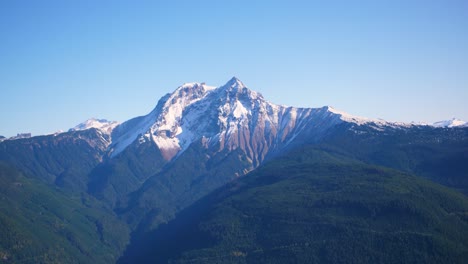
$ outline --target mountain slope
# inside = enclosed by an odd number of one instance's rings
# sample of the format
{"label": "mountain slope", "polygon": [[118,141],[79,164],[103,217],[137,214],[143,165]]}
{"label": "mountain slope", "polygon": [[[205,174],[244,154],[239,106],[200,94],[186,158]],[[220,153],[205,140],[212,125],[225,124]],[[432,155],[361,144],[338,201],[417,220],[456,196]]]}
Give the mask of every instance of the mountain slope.
{"label": "mountain slope", "polygon": [[139,141],[133,143],[120,153],[114,157],[105,159],[92,170],[88,175],[87,192],[115,208],[125,207],[127,204],[127,195],[139,189],[146,180],[150,177],[161,171],[167,162],[163,157],[160,150],[153,142],[147,141],[145,142]]}
{"label": "mountain slope", "polygon": [[55,135],[41,136],[24,139],[12,140],[7,140],[0,143],[0,161],[4,161],[14,166],[24,172],[28,176],[40,179],[46,183],[51,184],[76,192],[82,192],[87,190],[88,175],[103,159],[110,141],[110,137],[106,134],[99,130],[93,128],[82,131],[76,131]]}
{"label": "mountain slope", "polygon": [[128,229],[113,213],[102,206],[99,202],[84,194],[71,197],[68,193],[51,188],[38,180],[25,177],[19,171],[3,162],[0,162],[0,258],[2,263],[110,263],[117,259],[128,240]]}
{"label": "mountain slope", "polygon": [[213,193],[182,212],[175,219],[129,247],[119,263],[171,263],[377,263],[463,263],[468,255],[468,198],[451,190],[410,175],[387,169],[367,165],[311,148],[306,148],[291,153],[286,157],[275,160]]}
{"label": "mountain slope", "polygon": [[367,125],[343,124],[331,130],[318,144],[321,148],[369,163],[396,169],[416,174],[450,187],[458,189],[468,194],[468,128],[435,128],[428,126],[413,126],[408,128],[396,127],[375,127]]}

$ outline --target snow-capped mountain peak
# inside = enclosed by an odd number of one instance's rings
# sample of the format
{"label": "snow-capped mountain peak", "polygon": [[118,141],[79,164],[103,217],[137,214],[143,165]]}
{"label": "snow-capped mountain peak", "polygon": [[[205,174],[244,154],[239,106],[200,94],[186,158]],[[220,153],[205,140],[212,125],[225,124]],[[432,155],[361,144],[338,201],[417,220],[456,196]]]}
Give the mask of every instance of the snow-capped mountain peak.
{"label": "snow-capped mountain peak", "polygon": [[140,137],[140,141],[151,140],[162,150],[166,159],[170,159],[188,147],[193,141],[203,137],[213,136],[227,129],[230,134],[243,124],[247,124],[253,108],[257,107],[264,102],[263,98],[260,94],[250,90],[238,79],[234,77],[224,85],[217,88],[201,83],[186,83],[178,87],[174,92],[163,97],[158,103],[156,107],[150,114],[127,121],[117,128],[112,135],[114,143],[111,147],[111,156],[115,156],[123,150],[130,144]]}
{"label": "snow-capped mountain peak", "polygon": [[[286,144],[305,130],[311,127],[322,131],[338,122],[347,121],[351,116],[332,108],[326,109],[298,108],[276,105],[265,100],[261,94],[251,90],[234,76],[224,85],[217,88],[201,83],[186,83],[177,88],[174,92],[163,97],[152,112],[145,116],[130,120],[117,127],[112,134],[111,157],[116,155],[139,138],[139,142],[151,141],[156,144],[165,158],[170,160],[184,152],[193,142],[203,141],[205,146],[220,151],[224,149],[232,150],[240,148],[247,152],[253,164],[259,164],[271,150]],[[365,120],[353,118],[354,122]]]}
{"label": "snow-capped mountain peak", "polygon": [[264,100],[263,96],[259,93],[255,91],[251,90],[241,81],[235,77],[231,78],[226,84],[218,88],[217,91],[219,95],[218,97],[222,100],[226,99],[232,103],[234,100],[238,100],[244,102],[256,100]]}
{"label": "snow-capped mountain peak", "polygon": [[234,76],[223,86],[222,87],[226,89],[238,89],[236,90],[242,89],[247,87],[243,84],[243,82],[238,79],[238,78]]}
{"label": "snow-capped mountain peak", "polygon": [[449,127],[447,128],[456,127],[468,127],[468,122],[466,122],[456,118],[453,118],[449,120],[440,121],[433,123],[433,125],[431,126],[438,127]]}
{"label": "snow-capped mountain peak", "polygon": [[119,125],[119,122],[115,121],[109,121],[105,119],[101,119],[91,118],[87,120],[70,129],[70,131],[76,131],[85,130],[89,129],[94,128],[98,129],[105,133],[110,135],[113,129],[118,125]]}
{"label": "snow-capped mountain peak", "polygon": [[224,85],[218,88],[207,86],[203,83],[195,83],[185,84],[177,89],[174,93],[170,94],[162,107],[156,111],[157,115],[153,124],[150,129],[144,136],[151,137],[160,149],[164,149],[163,153],[167,159],[171,159],[175,155],[184,150],[194,141],[203,136],[217,134],[213,132],[214,126],[206,125],[215,122],[219,129],[231,131],[240,125],[246,123],[251,115],[254,101],[259,99],[263,99],[260,94],[250,90],[237,78],[233,77]]}

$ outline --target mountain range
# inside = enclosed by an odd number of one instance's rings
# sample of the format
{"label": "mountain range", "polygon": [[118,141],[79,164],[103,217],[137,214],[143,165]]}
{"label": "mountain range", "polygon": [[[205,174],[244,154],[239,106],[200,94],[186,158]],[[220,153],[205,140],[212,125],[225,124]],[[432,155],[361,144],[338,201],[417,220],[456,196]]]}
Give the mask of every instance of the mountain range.
{"label": "mountain range", "polygon": [[[19,200],[12,189],[27,186],[31,197],[12,207],[5,205],[6,211],[0,215],[4,229],[0,243],[0,256],[7,262],[61,262],[65,259],[80,263],[90,260],[97,263],[192,262],[272,263],[323,262],[422,262],[440,261],[461,262],[468,254],[468,241],[461,236],[468,233],[468,177],[468,123],[455,119],[430,125],[399,123],[353,116],[328,106],[317,108],[300,108],[277,105],[266,100],[261,94],[251,90],[235,77],[222,86],[214,87],[201,83],[187,83],[161,98],[151,113],[121,123],[93,118],[63,133],[0,141],[0,156],[3,186],[2,195],[4,200]],[[50,200],[66,200],[60,210]],[[341,253],[336,251],[340,240],[346,242]],[[415,241],[414,252],[408,249],[409,241]],[[204,241],[199,244],[191,240],[195,235]],[[86,241],[99,238],[92,248]],[[25,215],[34,215],[34,221],[23,219]],[[389,240],[375,246],[377,239]],[[394,249],[395,255],[381,252]],[[431,247],[442,248],[430,254]],[[55,236],[63,240],[59,245]],[[17,225],[19,218],[25,224]],[[42,230],[39,235],[34,228]]]}

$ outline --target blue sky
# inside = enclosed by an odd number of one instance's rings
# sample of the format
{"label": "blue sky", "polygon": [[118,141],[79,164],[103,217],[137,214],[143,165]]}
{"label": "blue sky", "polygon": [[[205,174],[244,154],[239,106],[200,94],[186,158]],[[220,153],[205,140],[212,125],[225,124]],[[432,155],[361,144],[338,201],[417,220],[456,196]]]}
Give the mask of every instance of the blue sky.
{"label": "blue sky", "polygon": [[11,136],[19,132],[31,132],[36,135],[67,129],[91,117],[122,121],[147,113],[152,110],[161,96],[176,89],[181,83],[198,81],[217,86],[224,84],[233,76],[239,77],[249,88],[260,92],[269,100],[275,103],[295,106],[318,107],[329,105],[352,114],[395,121],[417,121],[432,122],[453,117],[468,120],[468,1],[461,0],[421,1],[415,0],[365,1],[165,1],[25,1],[0,1],[0,135]]}

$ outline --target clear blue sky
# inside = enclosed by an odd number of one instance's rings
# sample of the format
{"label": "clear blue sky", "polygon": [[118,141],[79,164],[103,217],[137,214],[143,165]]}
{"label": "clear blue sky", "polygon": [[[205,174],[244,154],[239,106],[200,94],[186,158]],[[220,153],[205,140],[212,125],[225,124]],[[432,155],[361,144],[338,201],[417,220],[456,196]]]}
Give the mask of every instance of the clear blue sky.
{"label": "clear blue sky", "polygon": [[329,105],[352,114],[395,121],[419,121],[432,122],[453,117],[468,120],[468,0],[447,0],[311,1],[84,1],[40,1],[0,0],[0,135],[11,136],[19,132],[31,132],[36,135],[67,129],[91,117],[122,121],[147,113],[153,109],[159,98],[183,83],[197,81],[217,86],[236,76],[250,88],[260,92],[269,100],[275,103],[295,106],[318,107]]}

